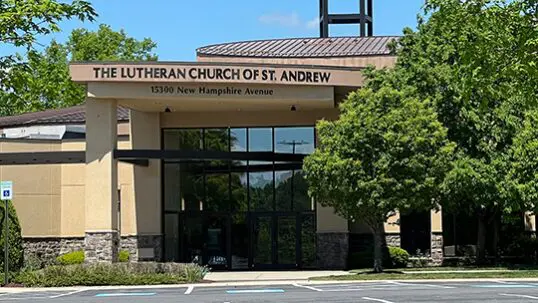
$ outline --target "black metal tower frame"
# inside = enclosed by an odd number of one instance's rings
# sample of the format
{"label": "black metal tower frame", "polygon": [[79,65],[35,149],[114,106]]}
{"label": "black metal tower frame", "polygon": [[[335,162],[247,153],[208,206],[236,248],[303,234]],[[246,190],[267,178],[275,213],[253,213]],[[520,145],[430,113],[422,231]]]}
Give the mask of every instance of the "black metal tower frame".
{"label": "black metal tower frame", "polygon": [[373,0],[359,0],[359,13],[349,14],[329,14],[329,0],[320,0],[320,38],[329,38],[329,24],[359,24],[360,32],[360,37],[373,36]]}

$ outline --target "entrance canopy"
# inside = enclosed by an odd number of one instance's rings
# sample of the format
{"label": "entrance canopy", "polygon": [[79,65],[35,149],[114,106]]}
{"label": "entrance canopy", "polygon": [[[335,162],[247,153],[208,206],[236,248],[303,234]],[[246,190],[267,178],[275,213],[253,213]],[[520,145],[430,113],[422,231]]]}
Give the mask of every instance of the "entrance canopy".
{"label": "entrance canopy", "polygon": [[336,100],[340,99],[351,90],[362,85],[363,79],[360,68],[317,66],[283,65],[231,63],[206,63],[202,62],[180,63],[152,62],[154,63],[73,63],[70,67],[73,81],[87,84],[89,98],[116,99],[119,105],[144,112],[158,112],[167,109],[174,111],[268,110],[284,110],[294,106],[299,109],[313,109],[334,108]]}

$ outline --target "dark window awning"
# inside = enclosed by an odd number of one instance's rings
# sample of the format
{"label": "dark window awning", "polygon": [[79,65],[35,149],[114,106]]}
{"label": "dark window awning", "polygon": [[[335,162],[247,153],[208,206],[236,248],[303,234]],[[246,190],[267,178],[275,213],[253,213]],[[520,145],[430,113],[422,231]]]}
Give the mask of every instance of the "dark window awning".
{"label": "dark window awning", "polygon": [[173,150],[140,150],[115,150],[114,157],[120,160],[154,159],[162,159],[184,161],[208,161],[213,160],[236,161],[266,161],[301,163],[306,155],[299,154],[264,152],[230,152],[208,151],[195,151]]}
{"label": "dark window awning", "polygon": [[0,153],[0,165],[21,165],[44,164],[70,164],[85,163],[85,151],[61,151],[57,152],[33,152],[11,153]]}
{"label": "dark window awning", "polygon": [[[298,154],[263,152],[229,152],[205,151],[156,150],[134,149],[136,150],[114,150],[114,157],[120,161],[137,165],[144,166],[149,165],[149,159],[159,159],[176,160],[179,162],[220,160],[227,161],[255,161],[278,162],[285,162],[296,166],[301,163],[306,155]],[[86,155],[85,151],[59,151],[57,152],[33,152],[11,153],[0,153],[0,165],[26,165],[49,164],[77,164],[86,162]]]}

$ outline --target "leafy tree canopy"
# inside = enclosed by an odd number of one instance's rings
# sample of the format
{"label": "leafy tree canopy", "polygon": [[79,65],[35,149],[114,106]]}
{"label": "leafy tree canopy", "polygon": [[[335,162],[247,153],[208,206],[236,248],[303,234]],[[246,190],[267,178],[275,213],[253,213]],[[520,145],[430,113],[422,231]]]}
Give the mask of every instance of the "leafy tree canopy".
{"label": "leafy tree canopy", "polygon": [[83,21],[88,20],[93,21],[97,15],[88,1],[74,0],[71,4],[67,3],[63,3],[55,0],[4,0],[0,2],[0,42],[26,48],[31,49],[36,41],[38,36],[60,31],[58,23],[65,19],[77,18]]}
{"label": "leafy tree canopy", "polygon": [[77,29],[72,32],[65,45],[54,41],[41,52],[32,49],[27,53],[25,65],[12,66],[7,74],[0,92],[0,115],[12,115],[27,112],[66,107],[83,103],[85,98],[85,91],[84,87],[71,81],[69,73],[69,61],[91,61],[95,60],[108,61],[126,61],[157,60],[157,55],[153,51],[156,45],[151,39],[147,38],[140,41],[128,36],[123,30],[115,31],[106,25],[100,25],[99,29],[94,32],[84,29]]}
{"label": "leafy tree canopy", "polygon": [[522,130],[518,134],[514,140],[514,144],[511,148],[510,154],[511,158],[509,174],[507,173],[506,182],[509,185],[505,188],[507,191],[506,195],[511,197],[524,203],[524,208],[536,212],[538,209],[537,200],[538,202],[538,110],[532,110],[527,113]]}
{"label": "leafy tree canopy", "polygon": [[[2,0],[0,3],[0,45],[9,45],[23,48],[27,51],[31,50],[37,42],[39,36],[61,31],[60,30],[58,23],[66,19],[76,18],[83,21],[86,20],[93,21],[97,15],[89,2],[80,0],[75,0],[70,3],[65,3],[55,0]],[[20,63],[16,55],[14,54],[6,56],[0,57],[0,81],[6,78],[5,73],[10,70],[13,66]]]}
{"label": "leafy tree canopy", "polygon": [[337,121],[320,121],[317,126],[319,139],[316,151],[305,159],[304,166],[311,195],[324,206],[334,207],[336,213],[350,220],[361,220],[369,226],[374,234],[375,250],[374,271],[382,271],[382,238],[384,234],[383,224],[396,210],[403,211],[414,209],[430,209],[435,207],[438,185],[442,181],[455,146],[446,139],[446,130],[437,119],[436,113],[428,100],[418,100],[412,91],[407,90],[399,91],[387,85],[377,89],[365,88],[351,94],[340,106],[341,114]]}
{"label": "leafy tree canopy", "polygon": [[538,98],[538,71],[537,66],[538,32],[536,14],[538,0],[428,0],[424,8],[424,14],[420,16],[417,30],[405,29],[403,38],[393,46],[398,59],[394,78],[377,76],[373,85],[382,86],[389,82],[396,87],[413,86],[419,96],[433,100],[439,119],[448,129],[448,138],[457,144],[457,159],[443,184],[444,194],[443,206],[448,209],[468,210],[479,214],[479,258],[484,256],[486,217],[500,213],[523,209],[524,205],[513,195],[507,195],[506,177],[509,167],[511,146],[522,125],[526,111],[536,106]]}

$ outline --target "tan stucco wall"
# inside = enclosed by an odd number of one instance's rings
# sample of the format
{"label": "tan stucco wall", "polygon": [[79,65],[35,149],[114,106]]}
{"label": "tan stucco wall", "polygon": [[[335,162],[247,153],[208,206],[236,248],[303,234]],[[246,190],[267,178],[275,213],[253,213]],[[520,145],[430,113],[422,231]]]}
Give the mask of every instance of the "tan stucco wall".
{"label": "tan stucco wall", "polygon": [[[130,167],[130,177],[131,182],[129,194],[133,196],[130,205],[123,205],[123,209],[129,212],[125,218],[127,222],[123,224],[124,228],[123,233],[129,233],[141,235],[156,235],[161,234],[161,220],[162,216],[161,203],[161,162],[158,160],[149,160],[149,167],[133,166]],[[131,133],[130,144],[130,148],[137,149],[161,149],[161,141],[160,114],[134,111],[131,111],[131,123],[130,127]]]}
{"label": "tan stucco wall", "polygon": [[243,112],[239,111],[183,113],[179,112],[171,113],[161,113],[161,128],[187,127],[228,127],[271,126],[298,125],[315,125],[316,121],[323,119],[330,120],[338,118],[338,109],[324,109],[326,110],[290,111],[254,111]]}
{"label": "tan stucco wall", "polygon": [[379,68],[393,66],[396,61],[396,56],[376,56],[354,57],[317,58],[257,58],[220,56],[198,56],[197,61],[202,62],[250,63],[273,64],[305,65],[330,66],[361,67],[366,67],[370,65],[373,65]]}
{"label": "tan stucco wall", "polygon": [[[13,181],[13,187],[14,193],[13,202],[17,212],[22,228],[23,236],[42,237],[60,234],[61,228],[60,200],[61,192],[61,169],[59,165],[16,165],[14,166],[0,166],[0,179],[6,181]],[[27,142],[19,140],[4,140],[0,142],[0,152],[22,152],[45,151],[59,151],[61,147],[59,142],[49,141],[39,141]]]}
{"label": "tan stucco wall", "polygon": [[[85,164],[62,164],[62,185],[61,208],[62,216],[61,223],[62,227],[61,232],[61,237],[80,237],[84,236],[85,212]],[[131,209],[134,202],[132,191],[132,182],[133,166],[127,163],[119,162],[118,167],[118,185],[121,190],[121,198],[122,202],[121,213],[121,227],[122,235],[128,235],[132,234],[137,230],[132,228],[134,219]],[[67,151],[85,151],[85,141],[64,141],[62,144],[62,150]],[[118,140],[118,148],[126,149],[130,148],[130,143],[127,137],[120,137]]]}
{"label": "tan stucco wall", "polygon": [[[18,214],[22,230],[23,237],[83,237],[85,228],[85,164],[51,164],[49,165],[28,165],[0,166],[0,179],[14,181],[14,193],[15,191],[13,202]],[[85,151],[85,140],[48,141],[33,140],[5,140],[0,142],[0,152],[65,151]],[[132,191],[133,165],[121,162],[117,165],[119,170],[118,183],[127,191],[122,191],[122,235],[135,234],[137,230],[133,228],[135,219],[129,209],[134,203]],[[118,148],[130,148],[130,142],[128,137],[119,137]]]}
{"label": "tan stucco wall", "polygon": [[526,212],[524,216],[524,220],[525,228],[526,231],[530,231],[535,232],[536,230],[536,225],[535,214],[534,214],[530,212]]}
{"label": "tan stucco wall", "polygon": [[[85,209],[85,164],[61,164],[62,177],[61,180],[61,236],[68,237],[80,237],[84,235]],[[75,141],[66,141],[61,144],[63,151],[85,151],[85,140],[77,140]]]}
{"label": "tan stucco wall", "polygon": [[318,202],[317,207],[317,232],[322,233],[335,233],[348,232],[349,230],[348,225],[348,221],[334,213],[334,209],[331,207],[323,207]]}
{"label": "tan stucco wall", "polygon": [[431,210],[431,232],[435,233],[439,233],[443,231],[442,218],[442,210],[437,211],[435,210]]}
{"label": "tan stucco wall", "polygon": [[119,230],[118,222],[119,222],[117,202],[118,198],[117,192],[118,186],[118,170],[117,161],[113,156],[113,152],[117,147],[117,100],[86,98],[86,140],[87,146],[86,151],[85,184],[86,188],[85,193],[85,232],[111,232]]}
{"label": "tan stucco wall", "polygon": [[389,217],[386,223],[385,224],[385,233],[392,234],[399,234],[400,232],[400,227],[399,223],[400,217],[400,213],[398,212],[396,212],[393,216]]}

